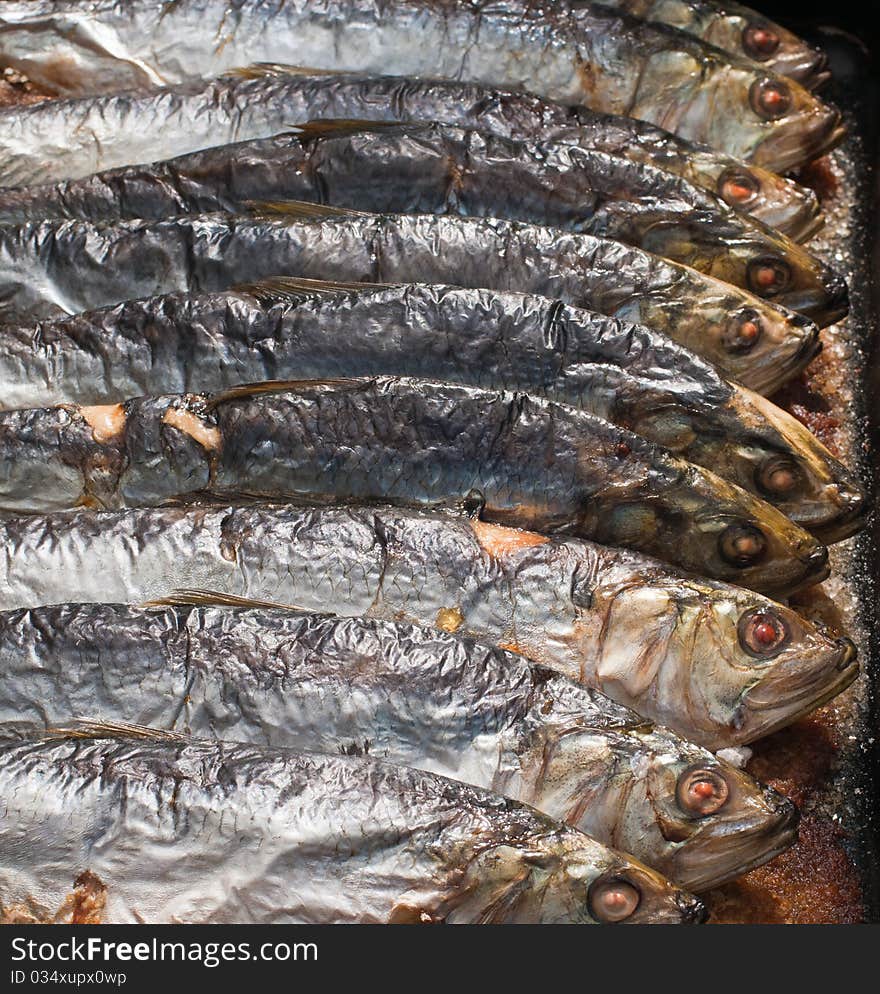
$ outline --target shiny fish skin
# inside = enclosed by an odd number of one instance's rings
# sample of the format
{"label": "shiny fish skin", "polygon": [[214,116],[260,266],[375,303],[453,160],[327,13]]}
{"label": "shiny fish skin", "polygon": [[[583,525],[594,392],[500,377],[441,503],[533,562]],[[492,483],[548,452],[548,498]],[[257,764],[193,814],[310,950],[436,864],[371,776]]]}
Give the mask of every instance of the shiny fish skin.
{"label": "shiny fish skin", "polygon": [[[749,742],[791,722],[847,687],[858,673],[852,642],[834,638],[787,608],[744,589],[701,579],[683,579],[658,562],[624,550],[518,532],[451,515],[384,508],[301,509],[262,505],[246,507],[166,508],[116,512],[81,511],[5,520],[0,525],[4,556],[0,563],[0,610],[67,602],[75,589],[78,600],[144,602],[188,587],[342,614],[440,626],[521,652],[531,659],[600,690],[642,714],[713,750]],[[761,654],[742,641],[752,618],[770,618],[787,633],[782,643]]]}
{"label": "shiny fish skin", "polygon": [[[679,32],[618,15],[583,1],[536,5],[496,0],[484,4],[443,0],[238,0],[173,0],[157,16],[155,0],[77,2],[73,0],[45,0],[34,3],[5,3],[0,6],[0,61],[23,71],[32,79],[66,94],[112,92],[126,87],[167,85],[263,61],[374,73],[471,79],[486,85],[534,90],[542,97],[642,119],[781,173],[825,153],[843,138],[840,115],[797,85]],[[764,82],[786,91],[789,107],[783,116],[768,120],[752,107],[752,95]]]}
{"label": "shiny fish skin", "polygon": [[[614,241],[513,222],[429,215],[345,216],[319,220],[238,217],[213,214],[159,221],[93,225],[86,222],[47,222],[0,227],[0,322],[7,324],[76,313],[132,299],[174,291],[199,292],[219,290],[280,275],[345,281],[444,283],[541,294],[659,330],[709,360],[731,378],[766,393],[805,368],[819,347],[816,325],[720,281]],[[761,334],[743,345],[737,331],[745,319],[758,323]]]}
{"label": "shiny fish skin", "polygon": [[[0,223],[73,219],[95,222],[171,218],[183,214],[247,212],[252,202],[296,200],[380,213],[432,213],[500,218],[552,226],[618,240],[689,266],[807,315],[823,315],[846,307],[846,288],[843,279],[801,246],[737,212],[717,198],[664,171],[620,157],[557,143],[525,143],[438,124],[407,124],[341,134],[333,127],[326,135],[317,124],[306,135],[292,134],[222,146],[147,165],[130,166],[57,185],[0,191]],[[769,267],[785,269],[785,279],[764,291],[757,275]]]}
{"label": "shiny fish skin", "polygon": [[[595,0],[600,4],[626,14],[681,30],[736,56],[754,61],[757,65],[793,79],[810,89],[815,89],[829,78],[826,56],[793,33],[750,8],[730,0],[623,0]],[[760,32],[772,35],[774,39],[764,38],[760,48],[755,35]]]}
{"label": "shiny fish skin", "polygon": [[567,533],[652,554],[698,573],[782,595],[827,577],[827,549],[768,504],[706,470],[672,457],[649,441],[585,412],[524,394],[468,387],[431,380],[380,377],[246,386],[218,395],[184,394],[138,398],[109,408],[64,406],[0,413],[0,509],[42,512],[85,505],[106,508],[155,506],[173,498],[198,499],[205,493],[223,501],[244,493],[274,499],[380,501],[419,507],[460,506],[477,498],[484,520],[549,533]]}
{"label": "shiny fish skin", "polygon": [[0,871],[0,920],[45,920],[62,905],[80,866],[106,903],[98,920],[108,923],[378,923],[431,919],[448,923],[594,923],[586,893],[593,880],[619,874],[640,889],[642,899],[630,922],[682,922],[703,920],[703,904],[638,863],[519,804],[434,775],[359,758],[323,756],[228,743],[65,739],[16,745],[0,751],[0,789],[5,800],[0,818],[0,841],[5,856]]}
{"label": "shiny fish skin", "polygon": [[[772,858],[795,839],[797,815],[793,804],[724,762],[591,691],[509,653],[439,631],[383,621],[294,614],[280,610],[170,607],[147,611],[122,605],[81,604],[0,614],[0,735],[38,734],[77,715],[98,715],[109,721],[146,725],[196,736],[334,754],[360,755],[436,773],[522,801],[606,844],[630,853],[689,890],[706,890]],[[730,800],[715,814],[697,817],[677,800],[679,779],[691,768],[713,772],[729,786]]]}
{"label": "shiny fish skin", "polygon": [[0,110],[0,186],[25,186],[76,179],[104,170],[178,156],[213,146],[268,137],[315,119],[432,121],[485,131],[511,139],[566,141],[584,148],[624,157],[671,172],[797,240],[806,241],[822,223],[815,193],[775,174],[689,142],[639,120],[561,105],[521,91],[490,89],[467,81],[414,79],[350,74],[310,74],[283,67],[263,66],[210,81],[192,81],[172,88],[66,100]]}
{"label": "shiny fish skin", "polygon": [[[177,294],[135,301],[34,326],[4,327],[0,369],[0,408],[13,409],[71,402],[98,406],[167,389],[180,393],[224,390],[243,383],[296,377],[312,379],[387,374],[428,377],[471,385],[523,390],[576,406],[630,430],[774,503],[790,518],[820,536],[849,533],[861,525],[866,501],[858,483],[798,420],[760,398],[721,379],[712,368],[664,336],[544,298],[421,284],[375,288],[250,293],[244,290],[201,295]],[[794,467],[794,487],[770,492],[767,483],[773,473]]]}

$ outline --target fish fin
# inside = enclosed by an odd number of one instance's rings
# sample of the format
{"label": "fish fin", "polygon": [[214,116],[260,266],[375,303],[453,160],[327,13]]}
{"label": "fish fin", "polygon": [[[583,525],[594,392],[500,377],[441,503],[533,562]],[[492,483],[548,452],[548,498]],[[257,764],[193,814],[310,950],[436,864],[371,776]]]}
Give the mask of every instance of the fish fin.
{"label": "fish fin", "polygon": [[304,278],[282,276],[238,285],[232,289],[236,292],[255,297],[262,305],[269,305],[273,303],[294,303],[307,299],[313,299],[317,296],[327,296],[342,292],[356,293],[385,288],[395,285],[389,284],[358,282],[328,281]]}
{"label": "fish fin", "polygon": [[375,381],[376,377],[355,378],[344,378],[272,380],[239,385],[210,397],[206,405],[206,411],[214,410],[223,403],[266,394],[274,394],[311,388],[333,387],[339,389],[356,389],[361,388]]}
{"label": "fish fin", "polygon": [[45,729],[44,738],[70,738],[89,739],[124,738],[151,741],[177,742],[186,741],[188,737],[181,733],[129,722],[89,718],[71,720],[69,725],[55,726]]}
{"label": "fish fin", "polygon": [[[292,132],[297,136],[308,138],[318,138],[341,137],[358,133],[381,132],[397,129],[412,128],[412,124],[405,124],[400,121],[379,121],[367,119],[359,119],[329,118],[327,119],[310,119],[306,123],[290,125]],[[416,127],[426,127],[425,123],[419,123]]]}
{"label": "fish fin", "polygon": [[252,608],[281,609],[302,613],[311,613],[300,607],[286,603],[267,600],[248,598],[216,591],[196,589],[181,589],[172,591],[170,595],[145,602],[143,606],[147,608],[185,606],[201,607],[214,606]]}
{"label": "fish fin", "polygon": [[287,76],[324,76],[353,75],[342,71],[280,63],[263,62],[230,69],[222,72],[222,78],[231,77],[241,79],[279,78]]}
{"label": "fish fin", "polygon": [[366,212],[353,209],[337,207],[330,205],[294,200],[280,200],[278,201],[246,201],[245,205],[249,211],[258,216],[266,218],[286,217],[294,220],[311,221],[318,221],[339,218],[366,217],[374,216]]}

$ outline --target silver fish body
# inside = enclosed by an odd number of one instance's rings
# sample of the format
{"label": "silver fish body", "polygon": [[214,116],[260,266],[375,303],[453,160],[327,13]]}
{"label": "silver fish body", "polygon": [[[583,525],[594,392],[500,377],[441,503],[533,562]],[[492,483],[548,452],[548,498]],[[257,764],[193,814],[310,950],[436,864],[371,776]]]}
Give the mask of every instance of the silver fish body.
{"label": "silver fish body", "polygon": [[0,412],[0,508],[13,511],[48,511],[86,504],[107,508],[157,505],[171,499],[198,499],[203,493],[224,501],[245,493],[282,501],[290,494],[306,500],[378,501],[425,507],[476,502],[484,520],[547,532],[566,533],[641,550],[698,573],[781,594],[817,582],[827,576],[827,549],[767,503],[703,469],[673,457],[653,443],[586,412],[522,394],[460,386],[439,381],[380,377],[329,381],[246,385],[218,395],[168,395],[135,399],[112,407],[61,407]]}
{"label": "silver fish body", "polygon": [[168,88],[44,102],[0,111],[0,185],[8,187],[61,182],[136,163],[171,158],[214,146],[269,137],[312,120],[385,121],[432,121],[485,131],[515,140],[559,141],[639,162],[674,174],[801,242],[810,237],[822,223],[817,199],[811,191],[766,170],[674,136],[643,121],[563,105],[520,91],[495,89],[464,81],[300,72],[288,67],[255,66],[211,81],[192,81]]}
{"label": "silver fish body", "polygon": [[746,590],[712,581],[682,578],[656,561],[619,549],[517,531],[453,515],[384,508],[296,508],[260,505],[244,507],[157,508],[120,512],[77,511],[41,517],[8,518],[1,523],[0,609],[24,609],[68,601],[73,590],[82,602],[144,602],[187,588],[347,615],[431,625],[501,645],[599,690],[650,718],[713,750],[751,741],[789,723],[846,688],[858,672],[852,643],[823,631],[788,608]]}
{"label": "silver fish body", "polygon": [[[706,890],[771,858],[794,841],[798,814],[791,803],[724,762],[591,691],[509,653],[439,631],[384,621],[297,614],[282,610],[168,607],[146,610],[119,605],[72,604],[0,615],[0,735],[39,734],[78,715],[150,726],[194,736],[339,755],[362,755],[443,775],[521,801],[639,859],[690,890]],[[712,789],[708,802],[692,792],[694,780]]]}
{"label": "silver fish body", "polygon": [[782,173],[829,150],[843,138],[840,115],[798,85],[679,32],[617,15],[598,5],[580,2],[534,5],[518,2],[467,3],[444,0],[299,0],[278,5],[274,0],[176,0],[158,12],[152,0],[131,0],[122,6],[112,0],[47,0],[35,3],[5,3],[0,14],[0,59],[49,87],[68,94],[110,92],[126,87],[167,85],[194,78],[214,77],[229,69],[263,61],[374,73],[470,79],[488,85],[532,90],[542,97],[639,118]]}
{"label": "silver fish body", "polygon": [[289,134],[217,147],[152,164],[123,167],[66,183],[0,192],[0,223],[77,218],[95,223],[217,212],[245,213],[255,201],[304,201],[378,213],[432,213],[489,217],[529,222],[615,239],[694,268],[801,313],[834,319],[847,310],[846,286],[842,278],[804,248],[671,173],[625,158],[564,143],[511,141],[491,134],[436,124],[404,124],[341,133],[334,125],[326,132],[317,124],[306,134]]}
{"label": "silver fish body", "polygon": [[802,425],[784,411],[723,379],[708,365],[664,336],[643,328],[535,296],[420,284],[342,289],[289,282],[290,290],[229,291],[203,295],[175,294],[135,301],[32,326],[6,327],[0,363],[0,409],[28,408],[51,404],[110,405],[122,398],[158,393],[220,391],[253,381],[391,374],[433,378],[477,386],[522,390],[580,408],[628,429],[772,502],[794,521],[820,536],[840,537],[860,527],[866,504],[860,485]]}
{"label": "silver fish body", "polygon": [[603,891],[617,879],[625,881],[632,922],[695,922],[704,916],[703,904],[640,864],[517,803],[428,773],[380,764],[364,758],[333,757],[225,743],[71,738],[9,746],[2,751],[0,789],[7,800],[0,816],[0,841],[4,854],[0,875],[0,917],[8,921],[53,921],[73,883],[90,891],[92,910],[86,921],[113,923],[370,923],[440,921],[448,923],[594,923],[609,905]]}
{"label": "silver fish body", "polygon": [[732,378],[765,393],[803,369],[819,350],[817,328],[809,319],[783,310],[744,291],[644,251],[607,239],[502,220],[429,215],[372,215],[306,219],[208,214],[161,221],[128,221],[106,226],[74,221],[0,226],[0,319],[6,324],[73,314],[127,300],[175,291],[194,293],[220,290],[281,275],[342,281],[443,283],[541,294],[661,331],[710,361]]}

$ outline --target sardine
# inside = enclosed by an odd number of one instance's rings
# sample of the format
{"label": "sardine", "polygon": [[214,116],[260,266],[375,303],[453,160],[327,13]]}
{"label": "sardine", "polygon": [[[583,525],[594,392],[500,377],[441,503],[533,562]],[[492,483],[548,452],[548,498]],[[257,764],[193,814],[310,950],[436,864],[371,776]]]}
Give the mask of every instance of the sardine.
{"label": "sardine", "polygon": [[219,290],[281,274],[338,281],[443,283],[541,294],[659,330],[706,358],[733,379],[764,391],[801,371],[820,349],[815,324],[734,287],[619,242],[514,222],[430,215],[327,215],[327,208],[315,207],[318,218],[269,217],[255,218],[213,214],[150,222],[130,221],[106,226],[72,221],[0,226],[0,322],[7,324],[77,313],[131,299],[174,291],[199,292]]}
{"label": "sardine", "polygon": [[82,921],[78,911],[91,923],[389,923],[394,922],[497,923],[696,922],[706,917],[703,904],[639,863],[516,802],[432,774],[354,757],[333,757],[237,744],[151,739],[84,739],[74,736],[11,746],[0,751],[0,790],[5,800],[0,818],[0,921]]}
{"label": "sardine", "polygon": [[149,165],[129,166],[61,184],[0,191],[0,222],[78,219],[94,222],[171,218],[183,214],[247,211],[255,201],[304,201],[378,213],[429,213],[491,217],[530,222],[614,239],[679,262],[809,316],[846,311],[847,292],[844,280],[804,248],[671,173],[602,152],[592,152],[569,144],[517,142],[480,132],[437,124],[355,125],[349,132],[316,124],[299,133],[221,146]]}
{"label": "sardine", "polygon": [[675,457],[637,435],[581,410],[518,393],[476,388],[430,380],[378,377],[247,385],[219,394],[176,394],[139,398],[118,405],[14,410],[0,414],[0,509],[41,512],[87,505],[108,508],[155,506],[172,499],[234,500],[243,493],[282,501],[289,495],[309,501],[379,501],[418,507],[474,505],[483,520],[550,533],[570,534],[645,552],[698,573],[781,595],[826,578],[828,550],[773,507],[714,474]]}
{"label": "sardine", "polygon": [[512,139],[565,141],[585,149],[621,156],[669,171],[797,240],[806,241],[822,224],[818,201],[813,192],[775,174],[682,139],[636,119],[565,106],[522,91],[490,89],[471,82],[309,72],[288,66],[252,66],[215,80],[190,82],[155,91],[134,90],[105,96],[50,101],[0,111],[0,186],[18,186],[60,182],[131,164],[170,158],[218,145],[268,137],[311,120],[426,120],[481,130]]}
{"label": "sardine", "polygon": [[606,844],[630,853],[689,890],[707,890],[773,858],[796,839],[797,809],[785,798],[735,768],[598,694],[510,653],[432,629],[391,622],[301,614],[277,610],[171,606],[151,611],[120,605],[76,604],[0,614],[0,735],[38,735],[76,715],[99,715],[108,721],[141,724],[194,736],[332,754],[362,755],[447,776],[522,801]]}
{"label": "sardine", "polygon": [[600,4],[626,14],[681,30],[736,56],[749,59],[772,71],[796,80],[809,89],[816,89],[830,78],[827,56],[790,31],[755,11],[732,0],[595,0]]}
{"label": "sardine", "polygon": [[426,624],[500,645],[597,689],[647,717],[713,750],[750,742],[792,722],[844,690],[858,674],[854,644],[829,633],[785,607],[748,590],[702,579],[684,579],[657,562],[627,551],[518,531],[455,515],[386,508],[293,508],[261,504],[249,507],[170,507],[120,512],[81,511],[0,521],[0,609],[9,610],[69,601],[73,590],[82,602],[145,602],[189,587],[338,614]]}
{"label": "sardine", "polygon": [[288,281],[286,290],[231,291],[202,295],[176,294],[139,300],[38,325],[4,329],[0,368],[0,409],[26,408],[71,402],[92,407],[165,390],[182,393],[216,391],[261,380],[397,374],[526,391],[580,408],[630,430],[764,497],[797,523],[823,538],[838,540],[861,527],[867,504],[859,483],[797,419],[747,390],[722,380],[711,367],[669,339],[650,330],[539,297],[429,285],[335,288],[330,284]]}
{"label": "sardine", "polygon": [[264,61],[371,73],[468,79],[490,86],[523,88],[550,99],[638,118],[781,173],[831,150],[844,136],[840,114],[795,83],[674,30],[624,17],[582,0],[540,5],[507,0],[474,3],[463,0],[290,0],[282,4],[256,0],[175,0],[158,11],[154,0],[43,0],[3,3],[0,12],[0,62],[21,70],[35,81],[65,94],[107,93],[128,87],[173,85],[188,79],[214,77],[229,69]]}

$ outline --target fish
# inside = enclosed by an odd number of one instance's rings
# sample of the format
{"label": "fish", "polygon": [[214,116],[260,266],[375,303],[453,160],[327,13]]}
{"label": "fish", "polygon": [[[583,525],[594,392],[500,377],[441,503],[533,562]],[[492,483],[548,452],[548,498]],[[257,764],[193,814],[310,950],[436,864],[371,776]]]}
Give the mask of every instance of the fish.
{"label": "fish", "polygon": [[100,171],[182,155],[218,145],[268,137],[318,119],[326,129],[331,121],[427,120],[483,131],[516,140],[567,142],[584,149],[622,156],[672,173],[802,243],[819,230],[823,222],[818,200],[811,190],[761,168],[685,140],[639,120],[567,106],[520,91],[491,88],[464,81],[321,72],[266,64],[242,68],[217,79],[192,81],[158,90],[133,90],[101,96],[45,101],[37,104],[0,110],[0,186],[16,187],[78,179]]}
{"label": "fish", "polygon": [[70,402],[86,406],[109,406],[123,399],[170,390],[179,393],[221,391],[249,382],[305,377],[311,379],[388,374],[427,377],[476,386],[521,390],[577,407],[636,433],[760,496],[824,541],[844,538],[862,526],[869,502],[860,484],[797,419],[747,389],[723,380],[711,366],[657,332],[537,296],[427,284],[389,286],[343,285],[287,279],[263,287],[194,295],[179,293],[126,302],[109,308],[3,330],[4,349],[0,355],[0,408],[9,410]]}
{"label": "fish", "polygon": [[314,125],[303,132],[221,146],[157,163],[124,167],[61,184],[0,191],[0,223],[74,219],[96,222],[173,218],[182,214],[241,213],[257,202],[310,202],[383,214],[405,213],[480,216],[530,222],[614,239],[684,264],[809,316],[847,312],[847,287],[842,277],[801,246],[731,208],[721,200],[664,171],[620,157],[565,144],[516,142],[482,132],[433,124],[353,125],[350,131]]}
{"label": "fish", "polygon": [[732,379],[763,392],[801,372],[821,349],[816,323],[723,282],[612,240],[503,220],[429,215],[367,215],[304,203],[297,212],[288,203],[284,215],[238,216],[219,214],[188,216],[162,221],[126,221],[110,225],[76,221],[31,223],[0,227],[0,322],[6,325],[73,314],[129,300],[170,292],[207,293],[284,275],[327,280],[384,283],[416,282],[443,283],[540,294],[659,330],[710,361]]}
{"label": "fish", "polygon": [[277,609],[166,605],[147,609],[118,604],[68,604],[0,614],[0,738],[35,737],[79,714],[100,715],[105,721],[145,725],[190,736],[337,755],[367,755],[385,762],[422,769],[517,799],[609,846],[626,851],[689,891],[705,891],[775,857],[796,840],[798,813],[790,801],[733,766],[592,691],[506,651],[435,629],[373,619],[343,618]]}
{"label": "fish", "polygon": [[596,0],[602,5],[635,17],[664,24],[683,31],[738,57],[748,59],[774,72],[795,80],[808,89],[816,90],[830,79],[827,55],[792,32],[750,8],[730,0]]}
{"label": "fish", "polygon": [[549,533],[566,533],[642,551],[701,574],[782,595],[820,581],[828,575],[828,550],[769,504],[704,469],[674,457],[647,440],[582,410],[520,393],[470,387],[433,380],[381,376],[330,380],[247,384],[219,394],[169,394],[136,398],[116,405],[15,410],[0,414],[0,510],[38,513],[83,505],[108,509],[157,505],[172,499],[234,500],[241,494],[276,499],[379,501],[418,507],[469,506],[486,521]]}
{"label": "fish", "polygon": [[517,923],[593,924],[606,921],[690,923],[705,919],[704,904],[636,861],[518,803],[436,775],[356,757],[329,756],[215,741],[191,741],[153,732],[101,727],[8,746],[0,750],[0,789],[7,801],[0,816],[0,838],[5,856],[0,871],[0,921],[128,924]]}
{"label": "fish", "polygon": [[180,0],[165,5],[158,17],[154,0],[130,0],[123,7],[113,0],[61,0],[57,2],[6,2],[0,11],[0,62],[19,70],[50,90],[68,95],[106,93],[126,88],[168,86],[260,62],[307,65],[320,69],[464,79],[491,86],[529,89],[541,97],[641,119],[782,174],[833,149],[845,136],[841,114],[796,83],[676,30],[646,23],[582,0],[539,5],[510,0],[476,3],[459,0],[319,0],[267,5],[261,0]]}
{"label": "fish", "polygon": [[315,611],[425,625],[498,645],[589,686],[712,751],[747,744],[793,722],[846,689],[860,671],[853,641],[798,615],[794,610],[740,587],[682,574],[640,554],[574,539],[515,530],[451,512],[375,506],[304,507],[258,503],[244,505],[178,506],[120,511],[81,510],[0,519],[0,610],[30,609],[69,601],[73,591],[79,602],[147,602],[171,596],[182,602],[185,590],[208,591],[233,606],[243,599]]}

